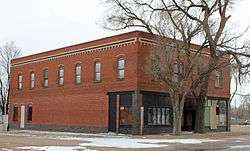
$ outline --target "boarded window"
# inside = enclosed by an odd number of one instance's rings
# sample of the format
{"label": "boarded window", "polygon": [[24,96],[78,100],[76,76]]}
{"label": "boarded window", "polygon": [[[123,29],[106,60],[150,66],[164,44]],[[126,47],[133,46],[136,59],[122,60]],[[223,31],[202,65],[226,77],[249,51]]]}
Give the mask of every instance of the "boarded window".
{"label": "boarded window", "polygon": [[210,120],[211,116],[210,118],[211,114],[210,116],[211,112],[212,100],[207,100],[205,105],[204,120],[204,126],[206,127],[210,127],[211,123],[210,121],[211,119]]}
{"label": "boarded window", "polygon": [[13,108],[13,121],[16,121],[14,122],[18,121],[18,108],[19,107],[15,106]]}
{"label": "boarded window", "polygon": [[120,125],[132,125],[133,120],[132,117],[132,107],[125,106],[121,106],[120,109]]}
{"label": "boarded window", "polygon": [[204,118],[204,123],[205,127],[210,127],[210,107],[205,107]]}
{"label": "boarded window", "polygon": [[208,100],[206,104],[205,111],[204,123],[206,127],[209,127],[209,125],[211,129],[217,129],[219,125],[220,126],[226,126],[226,118],[227,108],[226,101],[222,100]]}
{"label": "boarded window", "polygon": [[27,118],[28,122],[32,122],[32,114],[33,110],[32,112],[32,106],[30,104],[28,107],[28,112],[27,110],[28,114],[27,112]]}

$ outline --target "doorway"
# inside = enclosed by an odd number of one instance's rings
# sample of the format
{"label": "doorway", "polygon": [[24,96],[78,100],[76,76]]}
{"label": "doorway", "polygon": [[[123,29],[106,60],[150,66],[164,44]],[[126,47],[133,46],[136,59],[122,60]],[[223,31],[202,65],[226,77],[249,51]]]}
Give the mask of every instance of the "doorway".
{"label": "doorway", "polygon": [[185,103],[183,111],[182,124],[182,130],[185,131],[194,131],[195,129],[195,123],[196,113],[195,104],[194,100],[190,100],[192,99],[188,100]]}
{"label": "doorway", "polygon": [[194,131],[195,127],[195,115],[196,115],[194,110],[187,110],[183,112],[183,116],[184,120],[183,127],[182,126],[183,131]]}
{"label": "doorway", "polygon": [[109,114],[108,127],[108,131],[112,132],[116,132],[116,103],[117,105],[116,100],[116,96],[117,98],[116,94],[110,94],[109,97]]}
{"label": "doorway", "polygon": [[23,104],[21,107],[20,121],[20,127],[21,129],[25,128],[25,107]]}

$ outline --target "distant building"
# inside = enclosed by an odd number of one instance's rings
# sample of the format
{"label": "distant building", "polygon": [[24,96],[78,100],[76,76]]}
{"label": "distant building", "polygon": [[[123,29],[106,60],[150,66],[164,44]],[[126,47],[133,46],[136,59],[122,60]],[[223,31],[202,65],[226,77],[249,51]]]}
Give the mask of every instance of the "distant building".
{"label": "distant building", "polygon": [[[149,133],[172,132],[172,109],[168,94],[157,82],[153,81],[146,75],[145,71],[146,59],[149,53],[149,48],[154,42],[154,38],[150,34],[143,32],[135,31],[84,43],[49,51],[12,60],[11,69],[11,85],[9,118],[10,128],[68,131],[81,132],[106,132],[110,131],[117,132],[138,134],[140,131],[140,107],[144,107],[144,116],[143,133]],[[212,74],[209,85],[208,100],[205,111],[205,126],[207,130],[220,131],[224,131],[228,130],[229,118],[228,116],[229,108],[228,100],[230,96],[230,67],[226,67],[221,72]],[[196,108],[192,99],[186,102],[182,122],[183,130],[194,130]]]}

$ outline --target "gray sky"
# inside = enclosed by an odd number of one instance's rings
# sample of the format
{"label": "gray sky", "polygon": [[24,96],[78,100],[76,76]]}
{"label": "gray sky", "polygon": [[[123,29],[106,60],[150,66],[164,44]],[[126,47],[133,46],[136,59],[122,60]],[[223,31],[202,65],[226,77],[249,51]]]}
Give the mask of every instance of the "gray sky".
{"label": "gray sky", "polygon": [[101,23],[105,8],[101,5],[100,0],[27,0],[0,0],[0,16],[1,20],[0,29],[0,43],[8,41],[15,41],[17,46],[23,49],[23,55],[27,55],[60,47],[92,40],[114,34],[114,32],[110,32],[103,29],[97,23]]}
{"label": "gray sky", "polygon": [[[0,0],[0,16],[1,20],[0,29],[0,43],[3,43],[7,41],[15,41],[17,46],[23,49],[23,55],[27,55],[56,48],[87,41],[119,33],[115,32],[112,32],[105,30],[99,25],[102,21],[106,8],[102,5],[101,0]],[[250,24],[250,20],[249,16],[250,12],[250,0],[242,0],[242,2],[234,8],[232,19],[234,20],[235,27],[242,29],[248,24]]]}
{"label": "gray sky", "polygon": [[[119,32],[112,32],[104,30],[99,24],[101,23],[106,9],[101,2],[102,0],[0,0],[0,16],[1,20],[0,27],[0,44],[9,41],[15,41],[17,46],[23,49],[22,55],[28,55],[69,45],[88,41],[116,34]],[[250,24],[250,20],[249,16],[250,12],[250,0],[241,0],[242,1],[234,7],[232,15],[232,20],[235,30],[242,31]],[[241,89],[241,93],[247,93],[246,89]],[[248,34],[244,37],[250,39],[250,34]],[[244,86],[249,88],[250,86]],[[241,1],[236,0],[236,2]]]}

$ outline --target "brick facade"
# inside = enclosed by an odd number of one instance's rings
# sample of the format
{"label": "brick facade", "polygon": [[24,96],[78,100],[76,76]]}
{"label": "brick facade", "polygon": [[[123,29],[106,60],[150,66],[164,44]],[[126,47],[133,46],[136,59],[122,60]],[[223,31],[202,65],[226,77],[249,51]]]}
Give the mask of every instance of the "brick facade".
{"label": "brick facade", "polygon": [[[119,35],[54,50],[12,60],[11,75],[10,109],[9,112],[9,121],[11,128],[18,128],[20,124],[21,114],[21,106],[24,105],[26,110],[25,113],[24,124],[26,129],[45,129],[77,131],[100,132],[107,132],[109,128],[109,101],[110,101],[108,93],[113,92],[118,94],[122,92],[141,92],[139,91],[165,92],[157,83],[153,83],[147,76],[145,72],[146,57],[147,57],[149,50],[150,43],[144,39],[152,39],[152,36],[143,32],[136,31]],[[230,94],[230,67],[223,69],[223,88],[215,88],[212,76],[209,86],[209,96],[229,98]],[[121,57],[125,59],[125,76],[124,80],[117,79],[117,59]],[[101,82],[94,82],[94,61],[101,61]],[[82,75],[81,84],[75,84],[75,67],[77,63],[81,63]],[[60,66],[64,66],[64,86],[58,86],[58,70]],[[43,70],[48,68],[48,87],[43,87]],[[28,105],[32,105],[32,122],[27,122],[27,109]],[[35,72],[35,87],[30,90],[30,72]],[[18,121],[13,122],[13,110],[14,106],[18,106]],[[18,91],[18,74],[23,75],[23,88]],[[138,108],[142,105],[135,102],[139,99],[133,99],[132,105],[135,104]],[[136,127],[133,129],[138,131],[138,122]],[[140,114],[133,111],[135,116]],[[132,93],[133,97],[139,97]]]}

